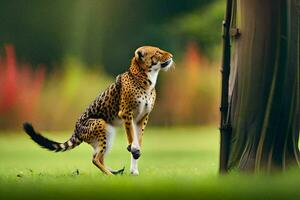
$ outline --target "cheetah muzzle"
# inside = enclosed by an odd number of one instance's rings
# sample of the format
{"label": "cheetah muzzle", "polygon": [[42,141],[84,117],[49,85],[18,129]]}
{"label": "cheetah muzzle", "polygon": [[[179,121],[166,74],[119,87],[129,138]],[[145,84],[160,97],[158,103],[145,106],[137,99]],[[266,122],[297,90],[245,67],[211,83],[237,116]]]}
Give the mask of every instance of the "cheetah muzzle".
{"label": "cheetah muzzle", "polygon": [[161,63],[161,67],[164,68],[168,66],[172,61],[172,59],[170,59],[165,62]]}

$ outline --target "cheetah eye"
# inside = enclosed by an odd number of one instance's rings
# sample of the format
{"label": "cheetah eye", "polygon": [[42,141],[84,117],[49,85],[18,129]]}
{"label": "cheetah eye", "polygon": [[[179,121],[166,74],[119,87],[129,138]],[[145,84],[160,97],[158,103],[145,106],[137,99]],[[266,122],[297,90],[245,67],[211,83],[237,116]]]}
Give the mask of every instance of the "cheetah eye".
{"label": "cheetah eye", "polygon": [[150,65],[154,66],[152,65],[157,65],[157,62],[156,62],[152,60],[152,64]]}
{"label": "cheetah eye", "polygon": [[151,65],[154,66],[152,65],[157,65],[158,62],[154,60],[156,60],[153,55],[151,58]]}

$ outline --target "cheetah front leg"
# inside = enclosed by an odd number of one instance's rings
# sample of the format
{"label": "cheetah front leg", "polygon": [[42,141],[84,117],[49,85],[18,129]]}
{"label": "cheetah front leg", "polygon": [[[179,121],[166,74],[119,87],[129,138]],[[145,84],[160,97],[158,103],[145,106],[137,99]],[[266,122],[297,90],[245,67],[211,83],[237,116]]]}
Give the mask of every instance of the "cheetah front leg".
{"label": "cheetah front leg", "polygon": [[137,126],[138,124],[139,130],[139,136],[138,134],[139,138],[138,138],[139,140],[139,144],[141,148],[142,144],[142,136],[143,138],[145,128],[148,122],[149,116],[149,114],[147,114],[138,122]]}
{"label": "cheetah front leg", "polygon": [[[132,152],[131,147],[133,146],[131,145],[133,141],[138,141],[138,145],[135,146],[139,146],[140,149],[142,145],[142,139],[146,125],[147,125],[149,116],[147,113],[135,126],[137,126],[133,129],[132,125],[130,124],[135,125],[131,122],[127,122],[128,125],[130,125],[126,127],[126,130],[129,130],[127,133],[129,145],[128,144],[127,150],[130,152]],[[136,140],[135,136],[136,134],[137,138]],[[130,131],[131,130],[137,130],[135,131]]]}
{"label": "cheetah front leg", "polygon": [[[139,159],[142,142],[142,137],[144,133],[144,130],[147,124],[148,120],[148,114],[147,114],[136,124],[134,124],[135,128],[135,136],[137,137],[134,137],[133,144],[131,145],[134,145],[138,146],[139,148],[138,154],[139,156],[137,157],[134,156],[134,153],[132,153],[131,160],[131,165],[130,170],[132,175],[139,175],[138,164],[138,157]],[[131,147],[131,152],[133,152],[132,150],[132,149],[136,149]]]}
{"label": "cheetah front leg", "polygon": [[141,148],[139,140],[140,137],[139,126],[137,123],[132,123],[132,125],[134,128],[134,134],[133,141],[130,147],[131,157],[131,163],[130,170],[131,174],[136,176],[139,175],[138,164],[138,160],[141,154]]}
{"label": "cheetah front leg", "polygon": [[136,129],[136,125],[134,122],[133,117],[133,113],[129,111],[125,111],[127,112],[120,112],[119,114],[120,118],[122,118],[124,123],[126,134],[127,134],[128,144],[127,150],[132,153],[132,156],[136,159],[138,159],[140,156],[140,146],[138,140],[138,133]]}
{"label": "cheetah front leg", "polygon": [[123,119],[126,132],[128,141],[129,144],[127,148],[130,153],[131,151],[131,166],[130,170],[132,175],[137,175],[139,174],[137,164],[137,160],[140,156],[140,152],[139,135],[139,131],[138,127],[136,123],[135,124],[133,118],[133,114],[134,113],[126,111],[128,112],[119,113],[119,116]]}

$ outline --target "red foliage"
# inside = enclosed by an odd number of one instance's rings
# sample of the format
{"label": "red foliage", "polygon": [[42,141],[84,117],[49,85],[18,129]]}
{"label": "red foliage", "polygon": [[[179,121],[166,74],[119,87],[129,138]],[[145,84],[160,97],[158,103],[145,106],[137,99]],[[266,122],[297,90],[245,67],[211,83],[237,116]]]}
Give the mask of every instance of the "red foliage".
{"label": "red foliage", "polygon": [[164,83],[160,90],[160,94],[155,107],[160,107],[159,111],[154,110],[152,121],[159,124],[190,125],[215,123],[217,116],[215,111],[217,106],[218,94],[218,80],[216,77],[217,69],[213,64],[208,62],[206,58],[201,54],[196,43],[190,41],[187,45],[186,51],[182,61],[176,64],[176,70],[169,72],[164,78]]}
{"label": "red foliage", "polygon": [[29,65],[21,65],[17,63],[14,49],[12,45],[6,45],[4,49],[5,49],[5,54],[4,58],[0,58],[0,122],[0,128],[4,128],[11,127],[17,123],[21,123],[22,120],[27,119],[29,120],[33,118],[32,114],[37,107],[39,100],[44,79],[45,73],[44,67],[40,66],[34,72]]}
{"label": "red foliage", "polygon": [[189,42],[187,45],[187,50],[186,48],[185,56],[183,61],[187,67],[194,66],[198,66],[202,64],[203,58],[200,53],[199,49],[196,43],[194,42]]}
{"label": "red foliage", "polygon": [[4,62],[5,66],[0,68],[3,70],[3,74],[2,72],[0,73],[4,75],[0,77],[4,80],[1,81],[0,104],[0,113],[6,111],[15,105],[17,98],[17,82],[16,67],[15,56],[13,48],[10,44],[5,47],[6,57],[6,58]]}

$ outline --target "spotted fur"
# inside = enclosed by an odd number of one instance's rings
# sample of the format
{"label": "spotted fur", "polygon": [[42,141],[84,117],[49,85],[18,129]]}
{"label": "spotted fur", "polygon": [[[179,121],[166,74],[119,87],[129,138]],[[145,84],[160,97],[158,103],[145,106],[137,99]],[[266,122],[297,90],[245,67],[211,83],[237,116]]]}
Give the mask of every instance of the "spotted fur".
{"label": "spotted fur", "polygon": [[133,58],[132,57],[130,68],[122,74],[118,75],[114,83],[113,83],[94,100],[76,122],[74,133],[69,140],[64,143],[59,143],[48,139],[36,132],[29,122],[24,124],[24,131],[37,143],[43,147],[56,152],[69,150],[77,146],[83,141],[89,144],[94,148],[93,163],[103,172],[108,175],[112,174],[123,173],[124,168],[116,171],[110,169],[104,165],[104,156],[111,144],[111,139],[114,131],[113,127],[120,124],[124,124],[125,129],[129,145],[127,149],[132,154],[131,159],[131,173],[138,176],[137,161],[141,154],[142,137],[149,118],[149,115],[153,108],[156,96],[155,86],[158,74],[160,70],[167,70],[173,65],[172,54],[155,47],[145,46],[137,49]]}

